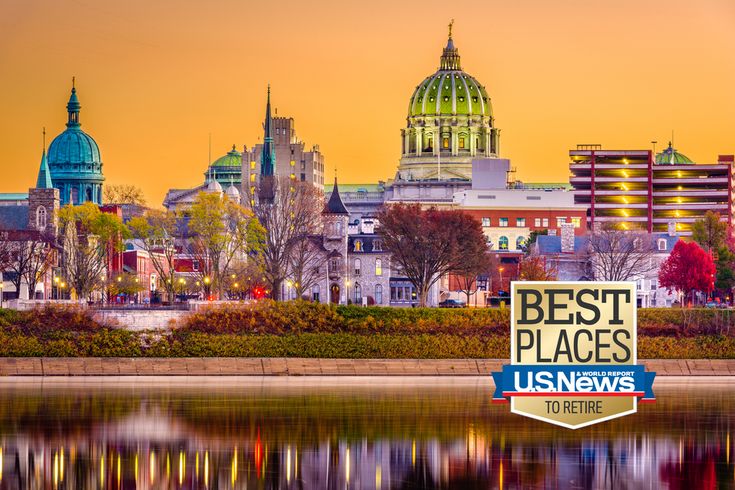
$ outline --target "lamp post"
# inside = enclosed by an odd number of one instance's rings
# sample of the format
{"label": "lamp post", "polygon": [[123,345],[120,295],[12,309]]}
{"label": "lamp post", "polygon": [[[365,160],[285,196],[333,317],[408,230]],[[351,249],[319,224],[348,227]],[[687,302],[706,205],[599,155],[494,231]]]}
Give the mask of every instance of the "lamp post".
{"label": "lamp post", "polygon": [[4,298],[3,296],[4,278],[3,280],[2,275],[0,272],[0,309],[2,309],[3,305]]}
{"label": "lamp post", "polygon": [[287,299],[290,300],[291,298],[291,288],[293,284],[293,283],[289,278],[286,282],[287,288]]}
{"label": "lamp post", "polygon": [[346,295],[346,303],[344,304],[349,304],[350,298],[350,280],[346,280],[346,289],[347,287]]}
{"label": "lamp post", "polygon": [[503,289],[503,278],[502,274],[504,269],[503,267],[499,267],[500,282],[500,286],[499,291]]}

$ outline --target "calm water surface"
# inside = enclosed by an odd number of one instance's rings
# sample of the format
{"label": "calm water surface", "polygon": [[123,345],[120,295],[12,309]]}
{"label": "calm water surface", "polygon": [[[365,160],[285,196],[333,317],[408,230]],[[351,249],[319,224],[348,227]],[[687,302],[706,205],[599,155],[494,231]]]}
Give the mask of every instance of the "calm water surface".
{"label": "calm water surface", "polygon": [[735,488],[735,382],[728,379],[666,380],[656,381],[657,404],[639,406],[638,414],[575,431],[559,428],[508,413],[508,406],[492,405],[489,379],[471,378],[153,378],[37,379],[0,379],[0,489],[282,489],[476,489],[554,488],[689,489]]}

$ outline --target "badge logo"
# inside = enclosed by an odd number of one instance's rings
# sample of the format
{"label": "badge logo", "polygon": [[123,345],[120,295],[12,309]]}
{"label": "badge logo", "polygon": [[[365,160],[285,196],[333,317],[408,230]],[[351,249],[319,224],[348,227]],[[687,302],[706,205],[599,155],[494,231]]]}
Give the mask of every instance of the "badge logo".
{"label": "badge logo", "polygon": [[644,367],[637,364],[636,289],[634,282],[512,282],[511,287],[511,342],[510,365],[504,365],[502,371],[492,373],[496,388],[493,402],[510,402],[511,412],[568,428],[575,429],[635,413],[639,402],[655,402],[652,387],[655,373],[645,371]]}

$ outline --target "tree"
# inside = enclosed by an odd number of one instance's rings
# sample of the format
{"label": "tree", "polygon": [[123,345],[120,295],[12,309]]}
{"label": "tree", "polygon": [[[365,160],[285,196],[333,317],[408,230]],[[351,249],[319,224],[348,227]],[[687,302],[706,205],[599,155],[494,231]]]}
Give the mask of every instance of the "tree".
{"label": "tree", "polygon": [[103,189],[103,200],[105,204],[109,204],[146,206],[147,203],[144,195],[142,189],[134,185],[118,184],[111,185],[105,185]]}
{"label": "tree", "polygon": [[523,244],[522,248],[525,254],[528,255],[532,253],[533,245],[537,242],[538,236],[543,235],[548,235],[548,229],[544,229],[542,230],[532,230],[529,235],[528,239]]}
{"label": "tree", "polygon": [[479,242],[472,243],[476,247],[476,251],[465,256],[465,258],[455,269],[451,271],[455,276],[459,285],[459,291],[466,295],[466,304],[470,305],[471,296],[477,292],[478,288],[478,276],[482,274],[489,274],[490,269],[495,265],[494,255],[490,254],[486,243],[481,246]]}
{"label": "tree", "polygon": [[196,198],[189,211],[188,227],[194,256],[199,262],[201,279],[207,291],[212,286],[222,298],[233,263],[239,260],[245,260],[249,253],[257,253],[262,246],[264,231],[250,211],[223,195],[201,192]]}
{"label": "tree", "polygon": [[641,277],[655,269],[657,265],[653,259],[655,252],[653,241],[650,235],[642,232],[625,231],[609,224],[596,230],[589,235],[588,246],[586,253],[586,261],[595,280],[614,281],[625,281]]}
{"label": "tree", "polygon": [[720,214],[708,210],[703,218],[694,222],[692,226],[692,239],[696,242],[707,252],[716,252],[724,246],[727,238],[727,223],[720,221]]}
{"label": "tree", "polygon": [[166,292],[169,303],[173,303],[175,296],[175,264],[177,252],[175,240],[180,236],[176,213],[170,211],[148,210],[144,216],[132,218],[128,223],[131,235],[149,255],[152,264]]}
{"label": "tree", "polygon": [[398,265],[417,290],[420,306],[426,306],[430,288],[441,277],[449,272],[462,270],[464,261],[469,260],[474,254],[487,253],[486,239],[479,221],[458,210],[438,210],[434,208],[423,210],[419,204],[397,204],[389,206],[378,214],[379,225],[378,233],[382,236],[384,248],[391,253],[392,261]]}
{"label": "tree", "polygon": [[282,286],[293,266],[293,251],[311,234],[320,229],[321,221],[321,212],[324,206],[323,195],[315,186],[304,182],[296,182],[284,177],[273,180],[272,199],[254,199],[250,200],[253,213],[265,230],[263,246],[258,256],[265,279],[274,299],[281,299]]}
{"label": "tree", "polygon": [[78,206],[69,205],[62,208],[59,213],[61,236],[61,243],[63,252],[62,271],[70,287],[79,298],[88,298],[94,290],[103,287],[108,264],[112,254],[122,250],[122,240],[129,236],[128,229],[117,215],[101,212],[93,202],[86,202]]}
{"label": "tree", "polygon": [[320,247],[322,236],[307,236],[305,235],[294,240],[290,254],[289,265],[290,277],[292,278],[297,298],[301,298],[311,290],[313,286],[317,284],[321,276],[320,271],[325,262],[325,256]]}
{"label": "tree", "polygon": [[695,291],[711,292],[714,288],[715,266],[711,254],[707,253],[695,242],[685,242],[680,240],[675,245],[669,257],[663,262],[659,271],[659,284],[670,292],[674,290],[683,294],[683,303],[687,302]]}
{"label": "tree", "polygon": [[543,257],[535,255],[531,255],[522,258],[519,263],[519,280],[524,281],[552,281],[556,280],[557,272],[556,268],[552,266],[547,266]]}
{"label": "tree", "polygon": [[33,230],[28,231],[8,232],[4,234],[4,243],[0,251],[0,255],[5,255],[5,266],[1,269],[12,273],[10,279],[16,290],[16,297],[20,298],[22,283],[26,284],[29,299],[33,299],[37,284],[53,265],[56,257],[55,237],[50,234]]}
{"label": "tree", "polygon": [[134,295],[146,289],[146,285],[142,284],[137,276],[138,275],[127,273],[122,273],[107,278],[105,288],[110,294],[114,296],[122,294],[130,296]]}

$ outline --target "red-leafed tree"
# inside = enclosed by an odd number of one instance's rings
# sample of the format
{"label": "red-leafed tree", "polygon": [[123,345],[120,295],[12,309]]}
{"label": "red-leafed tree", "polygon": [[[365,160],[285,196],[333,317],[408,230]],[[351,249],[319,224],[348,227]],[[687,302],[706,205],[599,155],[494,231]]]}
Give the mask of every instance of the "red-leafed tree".
{"label": "red-leafed tree", "polygon": [[476,219],[458,210],[439,210],[434,208],[424,209],[418,204],[397,204],[389,206],[380,213],[379,218],[380,227],[378,231],[382,238],[384,248],[391,253],[391,260],[417,289],[420,306],[426,306],[428,294],[431,287],[439,278],[448,273],[464,271],[466,267],[466,262],[487,252],[486,238],[483,233],[481,223]]}
{"label": "red-leafed tree", "polygon": [[670,292],[674,290],[684,294],[683,304],[686,304],[694,292],[699,291],[711,292],[714,288],[714,282],[716,269],[712,256],[706,252],[695,242],[685,242],[680,240],[675,245],[670,255],[662,264],[659,271],[659,284]]}

